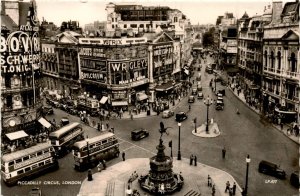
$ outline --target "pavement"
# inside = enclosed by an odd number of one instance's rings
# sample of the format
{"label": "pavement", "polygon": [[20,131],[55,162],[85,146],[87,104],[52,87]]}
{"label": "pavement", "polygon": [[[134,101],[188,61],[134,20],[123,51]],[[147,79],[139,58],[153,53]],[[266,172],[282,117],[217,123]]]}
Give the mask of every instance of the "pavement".
{"label": "pavement", "polygon": [[[279,131],[284,135],[293,141],[299,144],[300,144],[300,140],[299,138],[300,134],[297,138],[296,136],[292,134],[288,134],[288,128],[291,128],[287,125],[283,125],[283,129],[281,129],[280,125],[274,124],[275,123],[270,123],[275,129]],[[236,88],[234,91],[231,87],[227,88],[241,101],[249,108],[255,112],[259,115],[261,114],[259,109],[255,108],[254,106],[250,106],[246,101],[246,99],[243,92],[243,89],[241,89],[241,91],[238,95]]]}
{"label": "pavement", "polygon": [[[135,170],[140,175],[144,175],[148,173],[150,167],[148,158],[137,158],[133,159],[128,159],[103,170],[92,175],[93,180],[88,182],[87,178],[82,182],[80,190],[77,196],[117,196],[126,196],[125,192],[127,188],[127,183],[130,176]],[[241,196],[241,188],[233,177],[225,171],[205,165],[197,161],[197,166],[191,165],[190,166],[189,159],[182,158],[182,160],[178,160],[175,156],[173,159],[173,172],[177,174],[181,172],[184,178],[184,183],[183,187],[180,191],[173,194],[175,196],[189,196],[212,195],[212,188],[207,186],[208,175],[212,177],[212,182],[215,186],[216,190],[215,196],[226,196],[230,194],[225,192],[226,182],[229,181],[231,188],[235,181],[237,187],[236,192],[236,196]],[[132,189],[135,189],[139,191],[140,195],[150,195],[150,194],[141,189],[136,179],[132,184]]]}

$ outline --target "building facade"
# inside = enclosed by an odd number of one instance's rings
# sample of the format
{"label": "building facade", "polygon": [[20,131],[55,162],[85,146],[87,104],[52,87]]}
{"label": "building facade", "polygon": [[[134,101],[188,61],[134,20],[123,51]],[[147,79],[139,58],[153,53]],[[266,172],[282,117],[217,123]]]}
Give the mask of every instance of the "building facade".
{"label": "building facade", "polygon": [[2,137],[7,133],[23,130],[29,134],[33,134],[38,131],[38,123],[37,121],[41,115],[41,107],[42,105],[40,97],[41,83],[40,60],[39,22],[37,20],[35,2],[3,1],[1,4],[1,73],[1,105]]}
{"label": "building facade", "polygon": [[263,52],[263,96],[264,94],[263,103],[263,111],[271,115],[276,119],[280,119],[287,123],[292,122],[299,121],[299,99],[300,91],[299,87],[300,77],[299,50],[299,1],[289,2],[282,7],[282,2],[273,2],[272,9],[272,20],[270,24],[264,27]]}

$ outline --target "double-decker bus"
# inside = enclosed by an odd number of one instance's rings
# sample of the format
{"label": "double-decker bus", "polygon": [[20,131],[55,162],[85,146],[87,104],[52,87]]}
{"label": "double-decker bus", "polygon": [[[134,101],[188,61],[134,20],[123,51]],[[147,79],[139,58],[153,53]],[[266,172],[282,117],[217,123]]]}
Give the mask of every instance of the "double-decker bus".
{"label": "double-decker bus", "polygon": [[108,132],[92,138],[89,138],[75,143],[73,147],[73,153],[75,164],[75,169],[81,171],[86,169],[90,166],[91,167],[97,165],[100,161],[105,160],[109,160],[113,158],[118,157],[120,152],[119,149],[119,144],[115,134],[111,133],[112,132]]}
{"label": "double-decker bus", "polygon": [[59,157],[60,157],[64,155],[70,150],[71,150],[72,145],[77,141],[84,139],[83,132],[83,130],[80,124],[81,123],[75,122],[68,124],[55,131],[50,133],[49,136],[50,143],[52,144]]}
{"label": "double-decker bus", "polygon": [[55,157],[55,151],[52,145],[47,143],[41,143],[34,146],[8,154],[3,155],[1,160],[1,175],[4,182],[8,185],[14,185],[20,180],[27,180],[39,175],[44,174],[48,171],[54,170],[59,168],[58,162]]}

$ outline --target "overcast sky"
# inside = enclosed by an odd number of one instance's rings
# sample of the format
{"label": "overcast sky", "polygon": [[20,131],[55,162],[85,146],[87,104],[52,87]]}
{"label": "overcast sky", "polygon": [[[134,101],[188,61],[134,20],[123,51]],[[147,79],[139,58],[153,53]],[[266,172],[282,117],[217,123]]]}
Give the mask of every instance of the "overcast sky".
{"label": "overcast sky", "polygon": [[[226,12],[232,12],[236,18],[240,18],[246,11],[250,17],[257,14],[259,15],[263,14],[264,6],[271,4],[273,0],[144,0],[132,1],[118,0],[114,1],[110,0],[36,0],[38,9],[38,17],[41,22],[43,17],[49,22],[54,22],[57,26],[61,25],[62,21],[74,20],[79,21],[79,25],[82,27],[86,24],[99,20],[100,21],[106,21],[106,14],[105,7],[109,2],[127,4],[140,4],[146,6],[152,5],[153,6],[168,6],[173,9],[175,8],[180,10],[191,20],[192,24],[206,24],[208,23],[215,24],[218,16],[222,15]],[[285,2],[289,0],[282,0]]]}

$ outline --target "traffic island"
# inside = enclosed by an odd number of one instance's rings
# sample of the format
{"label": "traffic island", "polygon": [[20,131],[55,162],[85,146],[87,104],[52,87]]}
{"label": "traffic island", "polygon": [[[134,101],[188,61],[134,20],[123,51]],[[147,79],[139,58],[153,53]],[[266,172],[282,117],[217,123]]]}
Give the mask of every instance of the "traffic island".
{"label": "traffic island", "polygon": [[[149,171],[149,158],[138,158],[136,159],[127,159],[114,165],[109,167],[105,170],[93,174],[93,181],[88,181],[86,178],[82,183],[80,190],[77,196],[90,196],[95,195],[99,196],[112,195],[124,195],[128,188],[130,182],[130,192],[138,191],[140,195],[154,195],[142,189],[138,181],[141,176],[146,175]],[[232,176],[226,172],[219,169],[202,164],[198,162],[197,166],[190,165],[190,159],[183,158],[179,161],[175,156],[173,159],[173,169],[174,173],[181,174],[184,180],[184,185],[179,192],[172,193],[173,196],[194,195],[212,195],[212,186],[208,186],[208,175],[210,176],[212,185],[215,185],[215,195],[222,196],[228,196],[228,193],[224,193],[226,182],[229,181],[231,185],[235,182],[237,187],[235,196],[241,196],[241,188]],[[138,173],[138,178],[137,178],[131,182],[129,180],[134,173]]]}
{"label": "traffic island", "polygon": [[208,132],[206,132],[206,123],[202,124],[199,128],[198,126],[195,132],[195,129],[192,130],[192,134],[199,137],[203,137],[210,138],[217,137],[221,134],[219,128],[218,129],[218,124],[214,122],[215,123],[210,123],[208,127]]}

